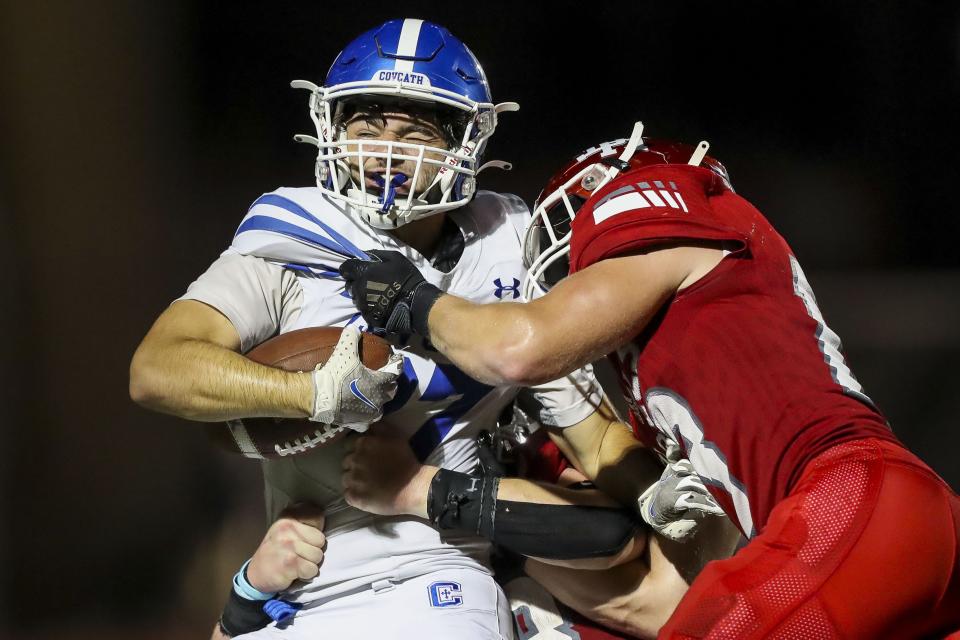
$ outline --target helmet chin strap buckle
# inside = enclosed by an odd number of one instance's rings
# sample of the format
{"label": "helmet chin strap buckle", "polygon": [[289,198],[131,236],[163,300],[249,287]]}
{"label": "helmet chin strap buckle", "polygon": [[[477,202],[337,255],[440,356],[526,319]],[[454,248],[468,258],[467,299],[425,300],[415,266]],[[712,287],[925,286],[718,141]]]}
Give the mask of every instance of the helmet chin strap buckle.
{"label": "helmet chin strap buckle", "polygon": [[380,213],[386,213],[394,203],[397,187],[401,186],[408,180],[408,176],[402,173],[398,173],[391,178],[389,184],[379,173],[372,176],[374,180],[384,191],[382,198],[382,205],[380,209]]}

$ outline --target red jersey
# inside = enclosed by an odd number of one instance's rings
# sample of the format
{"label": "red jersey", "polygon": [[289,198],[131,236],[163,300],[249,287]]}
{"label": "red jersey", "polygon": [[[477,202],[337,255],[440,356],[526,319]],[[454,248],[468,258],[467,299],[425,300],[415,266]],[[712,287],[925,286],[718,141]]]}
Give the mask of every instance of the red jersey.
{"label": "red jersey", "polygon": [[667,302],[642,333],[611,355],[632,410],[631,421],[640,440],[658,447],[658,437],[677,442],[723,508],[749,538],[763,529],[773,507],[786,496],[808,461],[834,444],[867,437],[894,439],[885,419],[865,394],[843,359],[839,337],[825,324],[807,280],[788,245],[756,208],[729,189],[717,175],[704,168],[682,165],[656,165],[630,171],[607,185],[579,210],[572,224],[571,272],[579,271],[598,261],[679,240],[719,240],[729,252],[715,269]]}

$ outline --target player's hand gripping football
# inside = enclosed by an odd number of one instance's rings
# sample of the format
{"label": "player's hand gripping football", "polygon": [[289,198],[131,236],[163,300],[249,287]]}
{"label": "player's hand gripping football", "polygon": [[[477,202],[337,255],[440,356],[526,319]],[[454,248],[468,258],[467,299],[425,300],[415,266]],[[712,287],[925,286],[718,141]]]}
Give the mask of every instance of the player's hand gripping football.
{"label": "player's hand gripping football", "polygon": [[370,250],[371,260],[348,259],[340,265],[340,272],[346,281],[346,289],[370,327],[385,330],[392,333],[417,333],[428,338],[427,317],[432,306],[443,292],[426,280],[413,263],[396,251]]}
{"label": "player's hand gripping football", "polygon": [[255,589],[267,593],[275,593],[285,590],[296,580],[309,580],[316,576],[323,561],[326,539],[323,533],[324,517],[322,510],[312,505],[299,504],[286,508],[268,530],[263,540],[251,559],[246,571],[247,580]]}
{"label": "player's hand gripping football", "polygon": [[309,419],[317,422],[339,425],[358,431],[365,431],[369,425],[382,417],[384,404],[393,398],[396,392],[398,378],[402,369],[402,356],[394,354],[383,368],[373,370],[365,367],[359,357],[360,332],[354,327],[345,327],[332,354],[325,364],[316,368],[313,373],[315,394],[313,415]]}
{"label": "player's hand gripping football", "polygon": [[431,482],[438,469],[434,467],[422,465],[417,461],[407,441],[400,438],[370,433],[356,438],[347,446],[351,448],[342,463],[344,495],[348,504],[364,511],[380,515],[410,515],[427,518],[427,498]]}
{"label": "player's hand gripping football", "polygon": [[723,515],[723,511],[715,501],[687,459],[679,459],[668,463],[659,481],[650,486],[638,499],[638,506],[642,519],[658,533],[674,541],[681,542],[690,539],[695,533],[698,525],[705,517]]}

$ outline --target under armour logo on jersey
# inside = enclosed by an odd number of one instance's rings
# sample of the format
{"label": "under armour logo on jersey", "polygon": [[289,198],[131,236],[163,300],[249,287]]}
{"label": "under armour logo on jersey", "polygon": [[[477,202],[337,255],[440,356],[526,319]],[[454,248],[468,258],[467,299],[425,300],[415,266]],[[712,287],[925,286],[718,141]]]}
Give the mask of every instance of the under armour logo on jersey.
{"label": "under armour logo on jersey", "polygon": [[456,607],[462,605],[463,601],[461,586],[458,582],[434,582],[429,585],[428,590],[430,598],[430,606],[439,608],[452,607]]}
{"label": "under armour logo on jersey", "polygon": [[631,210],[653,207],[667,207],[688,212],[687,206],[675,182],[669,181],[669,190],[663,181],[656,180],[651,183],[645,181],[632,184],[616,189],[608,194],[595,205],[593,213],[596,225],[618,214]]}
{"label": "under armour logo on jersey", "polygon": [[493,282],[496,288],[494,294],[499,299],[503,299],[505,293],[510,292],[512,293],[512,299],[516,299],[520,297],[520,292],[519,288],[520,284],[520,280],[516,278],[512,278],[513,282],[513,286],[505,286],[502,282],[500,278],[496,278]]}

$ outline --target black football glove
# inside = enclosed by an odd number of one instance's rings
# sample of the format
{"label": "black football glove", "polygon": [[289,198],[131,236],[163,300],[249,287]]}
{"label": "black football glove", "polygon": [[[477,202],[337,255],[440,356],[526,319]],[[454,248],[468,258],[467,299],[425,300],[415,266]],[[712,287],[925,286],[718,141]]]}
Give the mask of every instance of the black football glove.
{"label": "black football glove", "polygon": [[430,310],[443,291],[427,282],[417,268],[405,257],[396,251],[374,250],[369,252],[371,260],[348,259],[341,264],[339,271],[346,281],[346,289],[371,329],[383,329],[391,333],[416,333],[429,338],[427,320]]}

